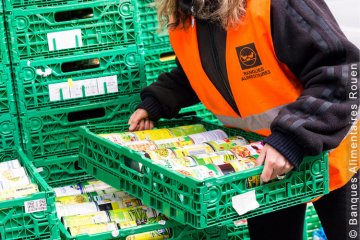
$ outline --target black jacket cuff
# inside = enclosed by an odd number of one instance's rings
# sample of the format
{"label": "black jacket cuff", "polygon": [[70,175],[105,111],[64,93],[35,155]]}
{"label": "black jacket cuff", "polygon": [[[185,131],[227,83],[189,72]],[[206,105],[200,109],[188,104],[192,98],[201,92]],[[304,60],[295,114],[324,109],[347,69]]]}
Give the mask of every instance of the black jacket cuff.
{"label": "black jacket cuff", "polygon": [[274,148],[279,152],[294,166],[293,170],[297,171],[303,159],[306,154],[306,148],[300,145],[295,135],[292,133],[279,128],[275,128],[269,136],[263,140],[264,144],[268,144]]}
{"label": "black jacket cuff", "polygon": [[143,99],[143,101],[136,107],[136,111],[138,109],[142,109],[146,110],[149,116],[149,119],[152,121],[157,121],[164,116],[164,112],[161,104],[156,98],[151,96],[147,96],[147,97]]}

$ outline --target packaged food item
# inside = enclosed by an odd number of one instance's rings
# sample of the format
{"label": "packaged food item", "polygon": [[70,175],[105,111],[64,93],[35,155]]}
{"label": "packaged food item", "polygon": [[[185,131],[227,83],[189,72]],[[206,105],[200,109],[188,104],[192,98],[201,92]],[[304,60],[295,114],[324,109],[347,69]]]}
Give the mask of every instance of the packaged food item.
{"label": "packaged food item", "polygon": [[143,140],[145,141],[138,141],[123,143],[121,144],[122,146],[130,148],[136,151],[154,150],[158,149],[156,144],[152,141],[148,140]]}
{"label": "packaged food item", "polygon": [[[255,160],[248,158],[243,159],[239,160],[238,164],[239,168],[240,171],[247,170],[255,167]],[[256,176],[249,177],[246,182],[246,186],[248,189],[251,188],[259,186],[261,183],[260,179],[260,175],[256,175]]]}
{"label": "packaged food item", "polygon": [[196,160],[191,156],[187,156],[183,157],[180,157],[172,159],[177,165],[179,167],[193,167],[198,166],[198,164]]}
{"label": "packaged food item", "polygon": [[220,152],[216,152],[203,154],[190,156],[197,162],[198,165],[217,164],[224,164],[225,162],[238,159],[231,151],[224,151]]}
{"label": "packaged food item", "polygon": [[[6,190],[4,189],[14,188],[22,186],[31,184],[31,181],[28,176],[21,176],[19,177],[8,179],[5,178],[5,179],[0,180],[0,190]],[[10,171],[9,169],[8,171]]]}
{"label": "packaged food item", "polygon": [[228,162],[230,163],[218,164],[220,165],[214,164],[210,164],[212,165],[216,168],[217,168],[219,173],[223,176],[224,175],[233,174],[231,173],[239,172],[239,168],[236,164],[235,162]]}
{"label": "packaged food item", "polygon": [[133,207],[121,209],[111,210],[108,211],[111,222],[112,221],[119,223],[134,221],[139,220],[153,218],[161,215],[160,213],[153,209],[149,207],[145,206],[141,206],[137,207]]}
{"label": "packaged food item", "polygon": [[263,142],[254,142],[256,143],[252,143],[244,146],[245,147],[249,150],[252,156],[256,155],[260,155],[261,151],[264,146]]}
{"label": "packaged food item", "polygon": [[196,125],[182,126],[171,128],[168,129],[173,133],[173,135],[176,137],[182,136],[186,136],[199,133],[206,132],[206,130],[204,126],[200,124],[194,124]]}
{"label": "packaged food item", "polygon": [[68,216],[64,216],[61,220],[64,225],[65,228],[71,227],[78,226],[93,224],[102,223],[106,223],[110,222],[107,214],[104,210],[99,212],[89,213],[85,214]]}
{"label": "packaged food item", "polygon": [[38,186],[36,184],[32,184],[31,182],[31,184],[5,189],[7,190],[1,190],[0,193],[0,201],[8,200],[22,197],[30,195],[34,193],[39,192]]}
{"label": "packaged food item", "polygon": [[126,239],[127,240],[159,240],[170,239],[172,236],[170,229],[158,229],[160,230],[156,230],[149,232],[141,233],[133,235],[128,236]]}
{"label": "packaged food item", "polygon": [[102,201],[108,199],[112,200],[116,200],[122,197],[126,197],[127,196],[132,197],[134,196],[130,196],[127,192],[123,191],[117,191],[119,192],[104,194],[98,194],[97,192],[93,192],[89,193],[88,194],[92,201],[96,202],[97,201]]}
{"label": "packaged food item", "polygon": [[0,172],[1,172],[12,169],[20,168],[21,166],[20,162],[18,161],[20,160],[14,159],[16,160],[12,160],[3,162],[0,163]]}
{"label": "packaged food item", "polygon": [[110,140],[110,141],[115,143],[118,144],[134,141],[139,141],[137,137],[134,133],[130,132],[127,132],[123,133],[118,133],[104,134],[100,134],[98,135],[106,139]]}
{"label": "packaged food item", "polygon": [[171,149],[157,149],[159,150],[149,151],[144,151],[139,153],[143,154],[146,158],[148,158],[154,161],[159,160],[169,159],[176,158],[176,156],[173,150]]}
{"label": "packaged food item", "polygon": [[226,139],[221,139],[223,140],[217,140],[208,142],[206,143],[213,147],[214,150],[218,152],[228,150],[238,146],[238,144],[237,143]]}
{"label": "packaged food item", "polygon": [[179,148],[174,148],[172,149],[177,157],[183,157],[193,155],[203,154],[207,153],[214,152],[213,148],[209,145],[205,143],[201,143],[203,144],[198,144],[194,145],[186,146]]}
{"label": "packaged food item", "polygon": [[1,171],[0,174],[0,179],[3,180],[9,180],[20,177],[25,176],[27,176],[27,174],[24,168],[22,167],[18,168],[17,168]]}
{"label": "packaged food item", "polygon": [[154,141],[158,149],[174,148],[179,147],[190,145],[193,145],[193,143],[190,138],[186,136],[181,136],[183,137],[180,137],[168,139]]}
{"label": "packaged food item", "polygon": [[69,196],[74,195],[80,195],[86,193],[81,184],[75,184],[77,185],[66,186],[64,187],[54,188],[55,193],[55,197]]}
{"label": "packaged food item", "polygon": [[118,228],[121,229],[143,225],[154,223],[156,223],[162,220],[166,220],[168,219],[164,216],[159,216],[155,217],[146,219],[137,220],[126,222],[118,223]]}
{"label": "packaged food item", "polygon": [[90,235],[93,234],[100,233],[104,232],[117,230],[117,226],[115,222],[111,222],[109,223],[102,223],[86,225],[72,227],[68,228],[68,230],[71,235],[72,236],[76,236],[80,234],[84,234],[85,233]]}
{"label": "packaged food item", "polygon": [[102,211],[106,211],[111,210],[120,209],[138,206],[143,206],[143,204],[141,200],[131,196],[132,197],[124,197],[120,199],[112,200],[106,200],[98,201],[96,202],[101,212]]}
{"label": "packaged food item", "polygon": [[226,138],[226,139],[236,143],[239,146],[244,146],[249,144],[249,141],[244,138],[245,137],[239,136],[231,136],[233,137]]}
{"label": "packaged food item", "polygon": [[82,203],[90,202],[90,199],[88,195],[86,194],[81,194],[79,195],[73,195],[69,196],[55,197],[56,205],[70,205]]}
{"label": "packaged food item", "polygon": [[84,214],[88,214],[99,211],[99,209],[96,203],[94,202],[87,202],[85,203],[76,204],[68,205],[56,205],[57,215],[60,220],[62,218],[60,217],[75,215]]}
{"label": "packaged food item", "polygon": [[203,166],[199,166],[186,169],[176,170],[178,172],[182,174],[187,176],[191,176],[199,180],[204,180],[205,178],[212,177],[217,177],[222,175],[219,171],[219,169],[212,165],[205,165]]}
{"label": "packaged food item", "polygon": [[96,193],[99,195],[114,193],[118,192],[120,191],[103,182],[98,180],[93,180],[95,181],[89,181],[81,184],[82,186],[82,187],[86,193]]}
{"label": "packaged food item", "polygon": [[[173,138],[175,137],[169,129],[157,129],[155,130],[151,130],[139,131],[133,132],[137,137],[140,140],[138,141],[149,140],[154,141],[159,140]],[[183,136],[182,134],[181,136]]]}
{"label": "packaged food item", "polygon": [[196,134],[189,135],[189,137],[193,142],[194,144],[198,144],[212,141],[219,140],[229,137],[228,136],[223,130],[212,130],[214,131],[210,131]]}

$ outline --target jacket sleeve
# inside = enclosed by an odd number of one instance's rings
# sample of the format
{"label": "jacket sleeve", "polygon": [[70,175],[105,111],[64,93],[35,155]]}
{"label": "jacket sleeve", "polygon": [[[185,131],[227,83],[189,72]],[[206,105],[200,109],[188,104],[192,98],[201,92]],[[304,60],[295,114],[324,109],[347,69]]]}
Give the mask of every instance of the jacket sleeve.
{"label": "jacket sleeve", "polygon": [[294,165],[296,170],[305,155],[317,155],[324,151],[336,148],[346,136],[353,125],[357,123],[359,104],[359,85],[358,76],[352,76],[359,73],[360,66],[359,61],[360,50],[346,38],[329,9],[323,0],[272,0],[271,11],[272,33],[275,51],[279,60],[287,65],[292,72],[299,78],[305,90],[296,101],[285,106],[271,124],[272,134],[263,141],[275,148]]}
{"label": "jacket sleeve", "polygon": [[191,106],[200,102],[200,101],[195,92],[192,88],[188,79],[177,58],[176,57],[175,61],[177,65],[172,71],[159,75],[157,81],[153,83],[149,86],[144,88],[141,92],[142,103],[138,105],[136,109],[144,109],[148,112],[150,120],[156,121],[162,118],[166,118],[170,119],[176,116],[182,108],[186,107]]}

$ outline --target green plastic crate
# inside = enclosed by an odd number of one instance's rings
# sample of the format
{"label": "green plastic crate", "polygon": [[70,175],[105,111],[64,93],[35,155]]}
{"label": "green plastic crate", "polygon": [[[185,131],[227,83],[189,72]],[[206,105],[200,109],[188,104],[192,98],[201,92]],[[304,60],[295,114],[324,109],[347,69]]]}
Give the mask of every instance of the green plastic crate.
{"label": "green plastic crate", "polygon": [[72,185],[87,181],[93,179],[93,177],[87,174],[85,170],[79,167],[78,162],[79,159],[78,150],[71,152],[67,152],[63,154],[56,154],[45,157],[41,157],[34,159],[33,163],[35,167],[39,169],[39,173],[44,180],[51,186],[59,186]]}
{"label": "green plastic crate", "polygon": [[[324,152],[318,156],[305,158],[297,171],[290,171],[284,180],[250,189],[246,189],[246,178],[261,174],[263,166],[238,173],[218,178],[209,178],[204,181],[200,181],[154,164],[151,160],[132,150],[118,145],[96,135],[102,133],[123,132],[129,129],[127,124],[110,126],[82,126],[79,131],[81,138],[79,166],[84,168],[91,175],[118,189],[126,191],[142,200],[147,205],[163,213],[176,221],[201,229],[213,226],[227,225],[239,220],[256,216],[306,202],[329,192],[328,153]],[[256,141],[261,141],[265,137],[238,129],[227,128],[201,119],[197,117],[190,117],[178,120],[162,121],[155,124],[157,128],[181,126],[199,123],[203,124],[207,130],[222,129],[230,136],[237,135],[243,136],[249,140]],[[232,206],[232,197],[250,191],[255,191],[256,199],[260,207],[241,216],[238,215]],[[140,173],[125,165],[131,160],[143,163],[144,173]]]}
{"label": "green plastic crate", "polygon": [[6,113],[17,114],[15,98],[14,89],[11,76],[11,69],[9,65],[4,64],[0,63],[0,114],[2,113]]}
{"label": "green plastic crate", "polygon": [[[82,105],[98,101],[105,98],[109,99],[111,98],[115,99],[122,95],[126,94],[139,93],[145,84],[143,58],[142,54],[138,54],[136,45],[126,46],[111,50],[91,52],[87,53],[80,52],[76,55],[70,56],[43,59],[37,58],[35,61],[23,60],[17,65],[13,65],[16,86],[16,90],[19,112],[22,113],[44,107],[58,108],[65,104],[69,106]],[[74,85],[79,80],[95,79],[114,75],[117,79],[118,92],[111,91],[103,85],[96,87],[104,93],[102,95],[85,96],[85,89],[83,86],[82,93],[84,97],[76,98],[67,98],[65,94],[60,92],[56,95],[57,101],[50,101],[49,85],[63,83],[69,90],[69,79],[72,79]],[[68,72],[63,72],[61,66],[65,63],[90,59],[99,59],[99,67],[90,69]],[[43,75],[47,69],[52,69],[48,76]]]}
{"label": "green plastic crate", "polygon": [[160,225],[156,223],[129,228],[123,229],[113,232],[107,232],[96,234],[91,235],[85,234],[78,235],[74,237],[69,234],[66,230],[63,224],[59,222],[61,236],[63,240],[75,239],[80,240],[102,240],[115,239],[126,240],[127,236],[147,232],[167,228],[171,228],[173,235],[169,240],[224,240],[228,239],[227,234],[226,228],[223,227],[200,230],[195,229],[189,226],[183,225],[172,220],[168,220],[164,225]]}
{"label": "green plastic crate", "polygon": [[137,0],[137,5],[139,13],[140,21],[140,30],[139,34],[141,43],[146,47],[154,45],[163,44],[169,44],[169,34],[167,33],[157,33],[158,23],[157,16],[157,12],[155,8],[151,7],[151,4],[155,1],[153,0]]}
{"label": "green plastic crate", "polygon": [[[56,3],[69,1],[67,0],[3,0],[5,11],[6,12],[11,11],[15,8],[18,8],[26,6],[35,5],[46,5]],[[95,0],[83,0],[83,2],[88,1],[97,1]]]}
{"label": "green plastic crate", "polygon": [[[55,195],[53,190],[40,176],[32,163],[28,159],[21,149],[18,148],[8,152],[0,151],[0,161],[2,162],[14,159],[18,159],[26,170],[33,183],[37,184],[39,188],[39,192],[35,193],[30,196],[21,198],[4,201],[1,202],[0,219],[0,239],[5,240],[36,239],[53,239],[60,240],[60,235],[58,226],[55,205]],[[38,200],[40,199],[46,199],[47,207],[46,211],[31,213],[25,213],[24,202]]]}
{"label": "green plastic crate", "polygon": [[130,116],[134,111],[135,107],[140,103],[140,98],[139,94],[120,97],[116,99],[104,99],[101,101],[79,106],[60,106],[56,109],[46,108],[30,111],[20,115],[21,130],[24,148],[25,151],[31,160],[40,159],[44,157],[62,154],[63,155],[72,153],[78,149],[80,138],[78,132],[78,127],[84,125],[92,123],[101,124],[118,124],[128,120]]}
{"label": "green plastic crate", "polygon": [[2,10],[2,6],[3,8],[1,1],[0,2],[0,64],[10,64],[9,54],[8,49],[6,31],[4,19],[4,16]]}
{"label": "green plastic crate", "polygon": [[21,143],[20,134],[18,122],[18,116],[10,113],[0,113],[0,151],[7,151],[12,149],[12,147],[16,146],[20,146]]}
{"label": "green plastic crate", "polygon": [[311,240],[313,239],[312,236],[314,231],[319,229],[322,225],[315,209],[313,205],[311,204],[312,205],[308,205],[306,212],[306,216],[305,220],[307,233],[307,238],[305,238]]}
{"label": "green plastic crate", "polygon": [[[12,61],[16,62],[22,59],[27,59],[37,56],[67,54],[73,52],[95,49],[120,45],[136,44],[136,26],[137,15],[131,0],[110,0],[84,1],[80,0],[78,1],[69,1],[50,3],[52,4],[28,6],[19,8],[14,8],[7,14],[6,19],[10,44]],[[80,13],[71,13],[57,14],[58,12],[75,11],[87,11],[91,8],[91,12],[85,12],[93,15],[93,17],[74,20],[61,19],[57,16],[74,14],[78,16]],[[51,34],[73,30],[73,32],[61,33],[55,37]],[[62,37],[70,42],[65,44]],[[48,41],[49,36],[50,44]]]}
{"label": "green plastic crate", "polygon": [[204,119],[210,121],[214,123],[221,124],[222,126],[222,123],[213,115],[211,111],[207,110],[205,106],[201,103],[186,108],[180,109],[182,110],[178,113],[182,116],[186,116],[195,115]]}
{"label": "green plastic crate", "polygon": [[163,44],[165,45],[161,45],[150,47],[148,47],[144,49],[145,55],[144,60],[145,58],[146,80],[148,85],[156,81],[159,75],[165,72],[169,72],[173,69],[177,67],[175,61],[176,60],[165,60],[167,61],[162,60],[163,55],[164,56],[173,54],[173,52],[172,48],[170,44]]}
{"label": "green plastic crate", "polygon": [[235,224],[231,224],[227,226],[227,232],[228,240],[250,240],[250,236],[247,224],[236,226]]}

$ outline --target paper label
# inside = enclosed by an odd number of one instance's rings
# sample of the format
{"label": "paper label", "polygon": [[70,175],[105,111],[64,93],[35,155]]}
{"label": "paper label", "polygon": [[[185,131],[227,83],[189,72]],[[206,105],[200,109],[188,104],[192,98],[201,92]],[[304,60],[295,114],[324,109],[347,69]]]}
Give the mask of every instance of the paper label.
{"label": "paper label", "polygon": [[[47,35],[49,50],[50,51],[59,50],[72,48],[81,47],[82,47],[82,42],[81,29],[76,29],[74,30],[63,31],[59,32],[49,33]],[[54,47],[54,43],[55,41],[55,45]]]}
{"label": "paper label", "polygon": [[50,84],[48,85],[49,87],[49,91],[50,101],[59,101],[61,100],[60,89],[62,90],[62,94],[63,100],[69,99],[71,98],[70,93],[70,88],[67,82],[63,82],[65,83]]}
{"label": "paper label", "polygon": [[46,199],[38,199],[40,200],[36,200],[24,202],[25,208],[25,213],[32,213],[36,212],[45,211],[47,210],[47,206]]}
{"label": "paper label", "polygon": [[54,84],[49,84],[49,89],[50,101],[57,101],[61,100],[60,93],[60,89],[62,89],[63,99],[72,99],[105,94],[105,83],[106,85],[107,93],[113,93],[118,92],[117,75],[112,75],[114,76],[109,76],[105,77],[89,79],[84,80],[74,81],[70,78],[67,82]]}
{"label": "paper label", "polygon": [[260,206],[256,199],[256,191],[254,190],[252,191],[247,192],[243,194],[242,194],[232,197],[232,203],[233,207],[239,215],[242,215],[246,213],[259,207]]}
{"label": "paper label", "polygon": [[39,173],[43,171],[43,168],[41,167],[39,168],[37,168],[37,172]]}
{"label": "paper label", "polygon": [[107,93],[113,93],[118,92],[117,76],[115,75],[113,76],[111,76],[99,78],[97,79],[98,91],[99,94],[105,94],[105,83],[106,85]]}

